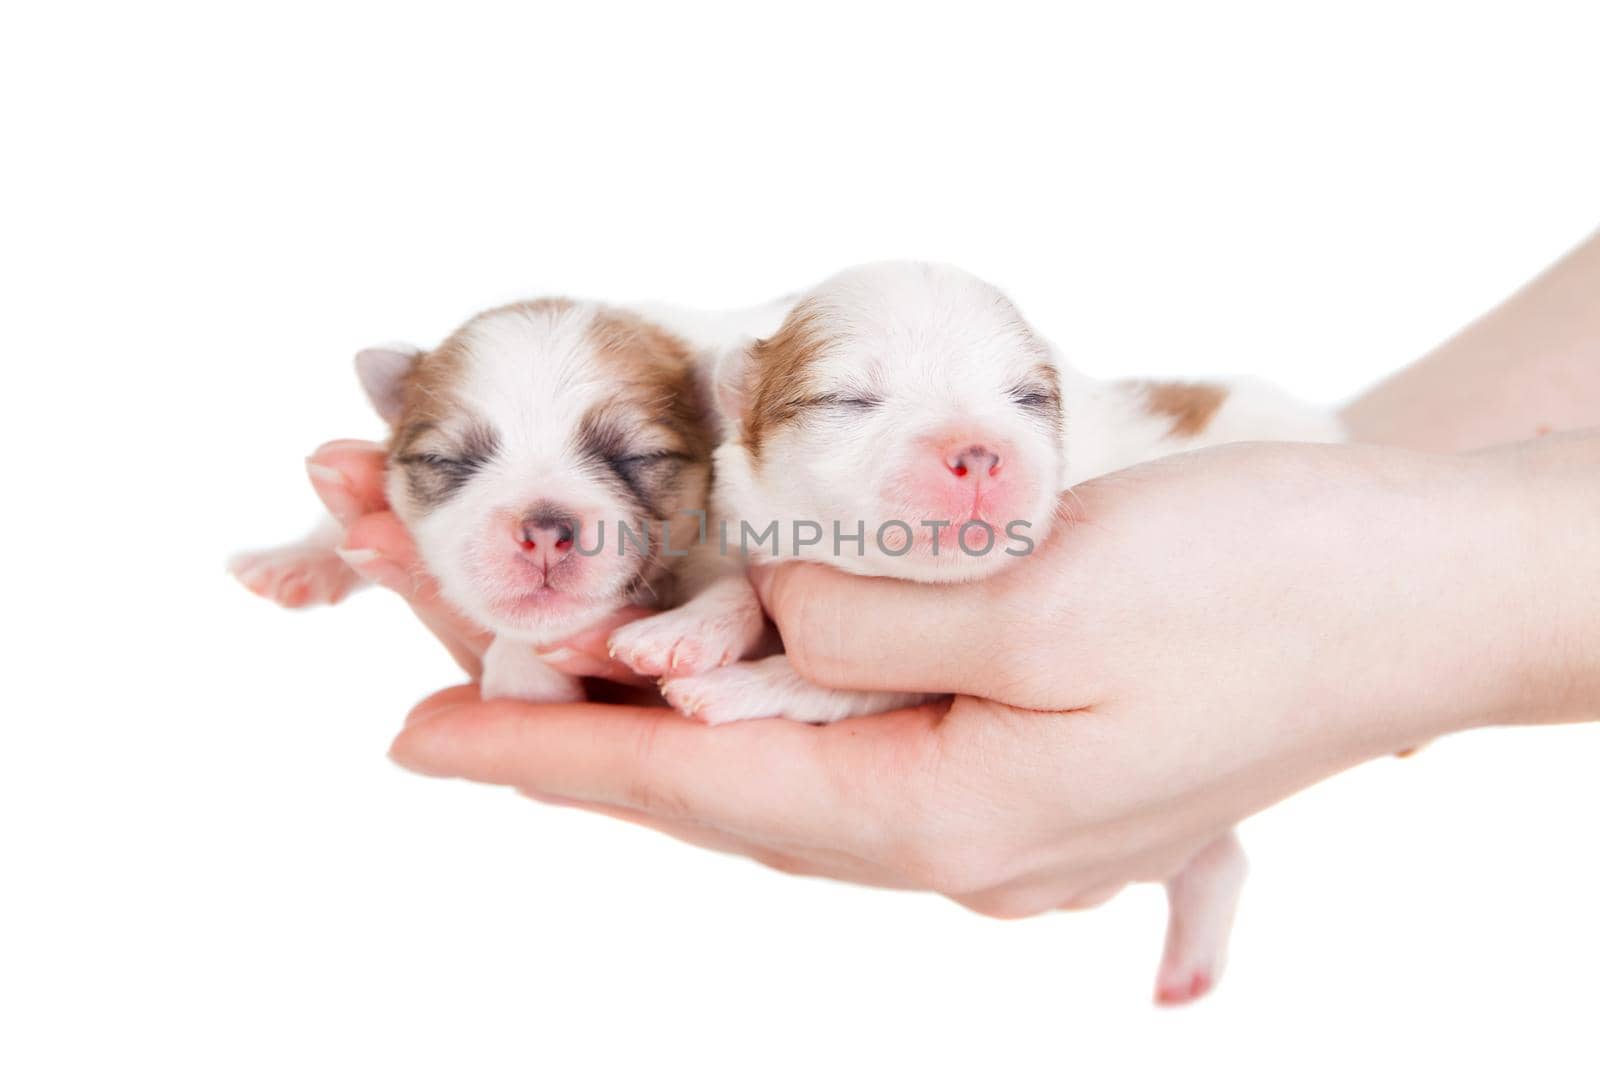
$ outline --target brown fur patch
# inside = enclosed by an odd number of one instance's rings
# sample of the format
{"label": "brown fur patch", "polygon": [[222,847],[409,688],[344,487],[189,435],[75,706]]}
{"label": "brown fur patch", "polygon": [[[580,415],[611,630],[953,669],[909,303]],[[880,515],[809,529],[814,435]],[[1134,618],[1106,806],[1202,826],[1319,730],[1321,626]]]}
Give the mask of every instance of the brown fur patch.
{"label": "brown fur patch", "polygon": [[405,379],[402,414],[391,438],[390,451],[397,453],[429,427],[446,421],[453,412],[454,392],[466,368],[467,336],[472,327],[486,318],[516,311],[532,314],[554,314],[572,308],[572,300],[548,298],[511,304],[479,313],[458,328],[435,349],[420,356]]}
{"label": "brown fur patch", "polygon": [[821,327],[819,310],[812,302],[803,301],[791,310],[780,328],[772,337],[755,342],[748,355],[747,378],[743,386],[748,399],[742,423],[742,442],[758,462],[764,437],[779,425],[795,417],[813,398],[809,369],[829,341]]}
{"label": "brown fur patch", "polygon": [[619,391],[609,403],[636,404],[651,421],[677,439],[675,447],[699,463],[710,460],[711,437],[694,378],[694,355],[681,340],[660,327],[630,312],[607,308],[598,312],[589,330],[599,360],[614,374]]}
{"label": "brown fur patch", "polygon": [[1228,388],[1214,384],[1173,382],[1147,382],[1138,384],[1144,394],[1146,409],[1153,415],[1170,419],[1172,423],[1167,435],[1175,437],[1193,437],[1203,432],[1229,394]]}
{"label": "brown fur patch", "polygon": [[[673,335],[628,311],[599,307],[588,330],[596,358],[615,379],[615,387],[604,406],[628,407],[665,430],[669,446],[697,462],[708,462],[712,444],[693,378],[693,359],[687,347]],[[389,441],[391,455],[397,455],[435,427],[448,423],[455,414],[456,392],[466,368],[472,328],[486,319],[511,314],[553,318],[573,310],[578,305],[565,298],[545,298],[514,303],[479,313],[451,334],[437,348],[418,357],[404,382],[402,414]]]}

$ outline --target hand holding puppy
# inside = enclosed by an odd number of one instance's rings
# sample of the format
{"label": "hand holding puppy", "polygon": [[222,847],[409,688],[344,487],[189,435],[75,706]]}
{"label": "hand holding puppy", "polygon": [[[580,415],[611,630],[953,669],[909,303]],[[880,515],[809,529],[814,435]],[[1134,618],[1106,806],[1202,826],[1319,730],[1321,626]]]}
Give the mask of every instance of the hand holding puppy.
{"label": "hand holding puppy", "polygon": [[[512,785],[537,798],[592,809],[793,872],[943,893],[982,913],[1017,916],[1102,902],[1129,881],[1165,880],[1188,867],[1200,880],[1174,879],[1170,890],[1220,893],[1207,852],[1235,822],[1334,772],[1452,731],[1488,724],[1582,719],[1600,708],[1600,666],[1582,650],[1600,645],[1600,623],[1585,595],[1600,579],[1600,436],[1588,433],[1455,458],[1356,446],[1237,445],[1177,456],[1082,485],[1071,520],[1033,557],[980,585],[927,587],[800,565],[762,575],[763,597],[799,673],[826,686],[960,692],[947,708],[919,708],[816,727],[776,719],[711,730],[657,709],[482,702],[471,688],[445,691],[419,706],[391,749],[394,759],[418,772]],[[1157,995],[1181,999],[1198,989],[1166,984],[1175,973],[1164,965]]]}

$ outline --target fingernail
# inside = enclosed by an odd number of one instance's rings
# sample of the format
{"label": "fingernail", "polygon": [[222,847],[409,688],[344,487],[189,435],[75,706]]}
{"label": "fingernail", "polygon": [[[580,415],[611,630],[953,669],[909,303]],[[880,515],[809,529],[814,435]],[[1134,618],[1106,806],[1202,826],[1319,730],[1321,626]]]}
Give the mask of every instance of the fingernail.
{"label": "fingernail", "polygon": [[306,471],[318,496],[330,513],[340,525],[348,525],[360,515],[356,508],[350,483],[343,473],[337,469],[317,462],[314,457],[306,460]]}
{"label": "fingernail", "polygon": [[306,459],[306,470],[313,480],[339,486],[349,484],[342,473],[335,468],[316,462],[315,457]]}

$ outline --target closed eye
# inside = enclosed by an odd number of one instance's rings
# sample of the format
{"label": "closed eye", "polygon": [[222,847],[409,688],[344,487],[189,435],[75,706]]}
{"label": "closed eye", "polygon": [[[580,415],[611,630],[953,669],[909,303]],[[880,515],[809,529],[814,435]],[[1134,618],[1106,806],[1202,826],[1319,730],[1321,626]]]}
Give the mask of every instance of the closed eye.
{"label": "closed eye", "polygon": [[668,460],[684,461],[688,458],[685,454],[671,451],[659,451],[655,452],[623,456],[611,460],[615,465],[633,468],[641,467]]}
{"label": "closed eye", "polygon": [[450,470],[460,470],[469,469],[481,464],[481,460],[447,456],[434,453],[415,453],[400,457],[398,461],[401,465],[411,465]]}
{"label": "closed eye", "polygon": [[488,457],[477,455],[453,456],[432,452],[418,452],[401,455],[396,461],[406,473],[407,484],[415,499],[427,506],[443,503],[465,486],[488,461]]}
{"label": "closed eye", "polygon": [[864,394],[824,394],[813,399],[810,404],[817,406],[866,410],[876,408],[883,403],[882,398]]}
{"label": "closed eye", "polygon": [[1051,393],[1043,390],[1023,388],[1012,391],[1011,395],[1014,402],[1023,407],[1033,409],[1040,409],[1052,407],[1056,404],[1056,397]]}

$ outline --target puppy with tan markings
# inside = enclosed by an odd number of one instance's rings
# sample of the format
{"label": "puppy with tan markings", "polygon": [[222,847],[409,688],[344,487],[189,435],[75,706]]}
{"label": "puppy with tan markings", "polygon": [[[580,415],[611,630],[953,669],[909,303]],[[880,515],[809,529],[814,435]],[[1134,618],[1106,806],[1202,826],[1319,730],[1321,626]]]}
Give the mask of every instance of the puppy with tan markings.
{"label": "puppy with tan markings", "polygon": [[[951,267],[891,262],[847,270],[800,298],[775,334],[727,354],[716,370],[716,393],[727,429],[715,456],[715,517],[756,564],[804,558],[863,574],[933,582],[972,581],[1015,562],[1051,533],[1064,490],[1092,477],[1174,452],[1229,441],[1252,439],[1338,440],[1337,421],[1260,384],[1216,385],[1094,381],[1072,370],[996,288]],[[662,692],[683,712],[714,724],[771,715],[818,723],[924,703],[929,694],[831,691],[800,678],[783,655],[715,668],[750,651],[759,633],[743,621],[757,610],[749,585],[730,574],[678,609],[617,630],[612,649],[637,670],[666,674]],[[1207,991],[1220,972],[1246,861],[1230,833],[1207,848],[1168,884],[1171,912],[1157,995],[1163,1003],[1185,1002]]]}
{"label": "puppy with tan markings", "polygon": [[[534,649],[587,629],[626,604],[669,606],[694,590],[686,552],[696,540],[710,476],[711,442],[696,374],[697,352],[744,330],[768,328],[783,311],[777,307],[724,317],[680,312],[675,331],[637,313],[590,302],[543,298],[476,315],[431,352],[397,347],[365,350],[356,357],[359,377],[376,410],[389,423],[388,498],[444,594],[463,614],[496,635],[484,661],[483,694],[548,702],[582,698],[580,682],[543,664]],[[240,558],[234,571],[257,591],[291,605],[336,600],[354,584],[354,576],[334,552],[335,537],[319,535],[299,544]]]}

